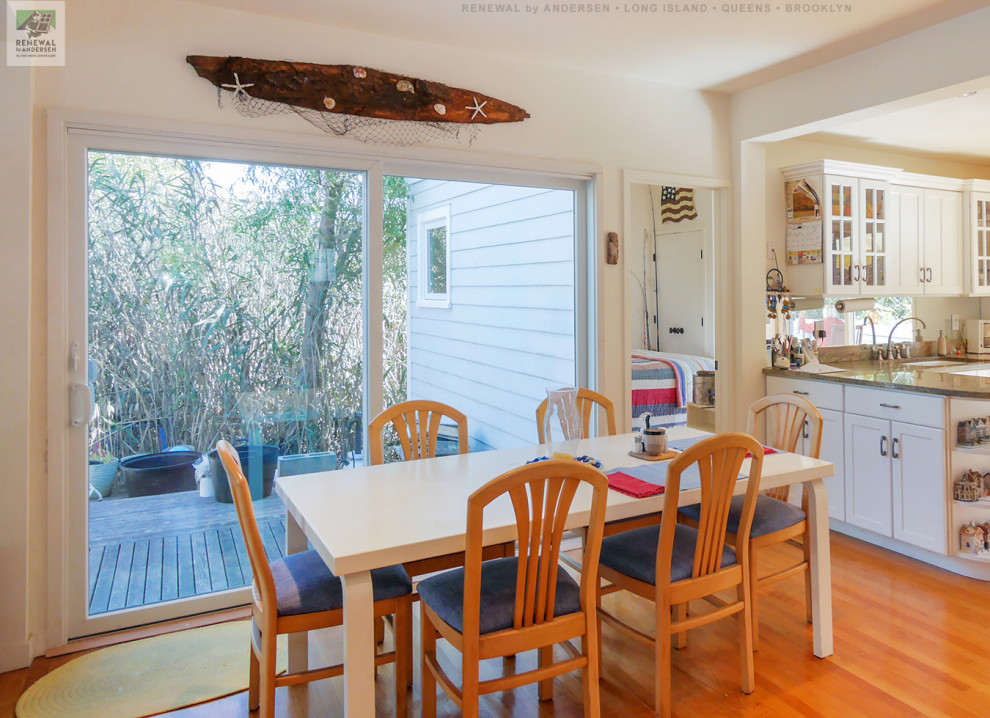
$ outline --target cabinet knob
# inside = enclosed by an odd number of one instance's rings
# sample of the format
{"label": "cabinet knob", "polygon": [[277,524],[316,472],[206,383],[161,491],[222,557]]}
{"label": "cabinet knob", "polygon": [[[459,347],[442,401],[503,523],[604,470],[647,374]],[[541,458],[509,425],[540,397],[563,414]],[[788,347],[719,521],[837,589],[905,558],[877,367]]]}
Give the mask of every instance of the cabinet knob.
{"label": "cabinet knob", "polygon": [[879,406],[882,407],[886,408],[899,410],[901,408],[899,405],[895,405],[884,403],[880,403]]}
{"label": "cabinet knob", "polygon": [[885,457],[887,454],[887,436],[880,436],[880,455]]}
{"label": "cabinet knob", "polygon": [[891,452],[891,456],[894,460],[899,458],[898,447],[899,439],[895,437],[892,439]]}

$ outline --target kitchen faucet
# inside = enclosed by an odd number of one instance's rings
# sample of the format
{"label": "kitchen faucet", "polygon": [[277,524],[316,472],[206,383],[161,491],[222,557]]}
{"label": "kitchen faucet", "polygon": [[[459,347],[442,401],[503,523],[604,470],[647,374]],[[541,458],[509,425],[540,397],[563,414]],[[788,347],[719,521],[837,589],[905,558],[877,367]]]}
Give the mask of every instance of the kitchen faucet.
{"label": "kitchen faucet", "polygon": [[875,325],[872,319],[869,314],[865,314],[863,323],[860,327],[860,339],[862,334],[862,331],[865,327],[867,321],[870,323],[872,332],[872,345],[876,347],[876,332]]}
{"label": "kitchen faucet", "polygon": [[922,328],[926,328],[925,322],[919,318],[911,316],[897,322],[892,328],[888,338],[885,355],[883,358],[888,359],[893,358],[891,352],[891,346],[892,338],[897,327],[903,323],[914,319],[920,323]]}

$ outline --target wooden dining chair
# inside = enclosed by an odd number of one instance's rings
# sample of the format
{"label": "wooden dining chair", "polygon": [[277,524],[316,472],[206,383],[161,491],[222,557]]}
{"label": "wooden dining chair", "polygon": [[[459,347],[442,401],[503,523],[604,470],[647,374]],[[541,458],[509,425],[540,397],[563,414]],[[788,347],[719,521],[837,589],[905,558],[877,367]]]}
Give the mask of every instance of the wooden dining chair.
{"label": "wooden dining chair", "polygon": [[[664,511],[659,525],[632,530],[603,540],[598,573],[614,585],[655,603],[656,636],[641,633],[601,608],[601,591],[598,592],[599,618],[626,635],[655,649],[655,716],[665,718],[671,716],[671,651],[674,635],[678,635],[678,648],[686,631],[734,615],[738,622],[743,693],[751,693],[754,687],[754,670],[747,543],[763,465],[762,446],[748,434],[730,433],[707,438],[684,451],[669,464],[665,484],[665,505],[677,506],[684,475],[700,477],[701,498],[698,528],[678,523],[676,510]],[[739,472],[748,451],[753,453],[740,521],[733,545],[725,540],[730,505]],[[687,603],[701,598],[717,604],[715,610],[687,617]],[[735,589],[735,601],[727,602],[715,596],[717,592]]]}
{"label": "wooden dining chair", "polygon": [[[226,440],[217,442],[217,449],[225,468],[253,574],[252,621],[248,708],[252,711],[260,708],[260,718],[273,718],[276,687],[299,684],[343,674],[343,665],[277,675],[276,662],[277,636],[343,625],[343,598],[341,581],[329,569],[314,549],[293,554],[269,563],[256,521],[248,484],[243,474],[237,452]],[[407,712],[407,694],[412,654],[411,581],[401,565],[372,571],[375,616],[395,615],[394,651],[376,656],[376,665],[395,662],[395,693],[396,715],[405,716]]]}
{"label": "wooden dining chair", "polygon": [[438,402],[423,400],[411,400],[394,405],[388,408],[375,417],[369,425],[369,453],[371,465],[378,465],[384,463],[383,431],[387,424],[391,423],[398,436],[405,460],[412,460],[434,457],[436,453],[436,447],[441,419],[446,416],[456,422],[458,433],[458,452],[462,454],[469,452],[469,443],[467,417],[461,412],[447,405]]}
{"label": "wooden dining chair", "polygon": [[[612,436],[616,434],[616,428],[615,411],[613,402],[603,394],[586,388],[579,388],[577,402],[578,410],[582,418],[583,436],[589,436],[592,409],[597,405],[605,412],[607,428],[607,435]],[[536,409],[536,420],[539,443],[545,444],[544,421],[548,407],[548,399],[544,399]]]}
{"label": "wooden dining chair", "polygon": [[[805,582],[806,612],[808,622],[812,621],[809,524],[807,519],[808,499],[806,492],[802,494],[802,504],[800,508],[789,502],[791,485],[765,490],[757,499],[750,535],[750,581],[752,588],[752,610],[754,651],[759,647],[759,588],[799,573],[803,573]],[[804,454],[812,458],[819,458],[823,431],[823,419],[819,411],[808,399],[792,394],[769,395],[753,403],[749,409],[747,432],[755,436],[761,422],[765,425],[767,446],[784,451],[795,452],[802,437],[806,439]],[[802,558],[799,562],[759,577],[759,550],[769,546],[794,540],[802,536]],[[730,510],[728,529],[731,536],[739,522],[738,516],[743,506],[737,496]],[[689,525],[697,525],[697,506],[681,508],[682,516]]]}
{"label": "wooden dining chair", "polygon": [[[606,505],[607,479],[599,470],[577,461],[541,461],[504,473],[474,492],[468,499],[465,566],[424,580],[418,586],[421,602],[422,656],[422,713],[425,718],[436,716],[436,682],[468,718],[479,716],[479,696],[539,681],[539,699],[552,699],[552,678],[577,669],[583,670],[584,716],[599,716],[599,640],[595,606],[597,568]],[[583,558],[584,566],[579,585],[558,563],[561,535],[577,490],[590,494],[589,536]],[[518,555],[482,561],[484,508],[508,493],[516,522]],[[479,680],[479,661],[538,649],[538,669],[483,681]],[[462,653],[460,688],[439,664],[436,646],[439,635]],[[554,662],[554,644],[560,644],[569,657]],[[581,638],[580,651],[569,642]]]}

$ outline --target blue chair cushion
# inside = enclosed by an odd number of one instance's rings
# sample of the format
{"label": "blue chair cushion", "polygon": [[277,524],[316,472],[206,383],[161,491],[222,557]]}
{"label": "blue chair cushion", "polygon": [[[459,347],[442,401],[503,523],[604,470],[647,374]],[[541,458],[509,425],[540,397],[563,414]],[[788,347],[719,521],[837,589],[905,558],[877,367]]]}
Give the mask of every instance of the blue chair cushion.
{"label": "blue chair cushion", "polygon": [[[798,507],[759,493],[754,513],[753,521],[750,535],[754,537],[764,536],[795,525],[806,518],[805,512]],[[728,533],[735,534],[738,530],[739,521],[745,497],[739,494],[732,499],[727,526]],[[700,515],[700,505],[683,506],[679,511],[680,515],[687,517],[697,522]]]}
{"label": "blue chair cushion", "polygon": [[[518,559],[514,557],[490,560],[482,563],[480,602],[481,609],[480,633],[485,634],[512,628],[514,616]],[[464,568],[457,568],[421,581],[417,588],[420,599],[427,605],[444,621],[459,632],[463,631]],[[562,567],[558,566],[554,616],[558,617],[580,611],[580,590],[578,585]]]}
{"label": "blue chair cushion", "polygon": [[[656,563],[660,525],[623,532],[603,540],[600,560],[601,564],[632,578],[651,585],[656,585]],[[675,582],[691,577],[698,532],[695,528],[679,524],[675,528],[672,556],[670,581]],[[731,546],[724,546],[722,554],[721,566],[726,567],[736,562],[735,551]]]}
{"label": "blue chair cushion", "polygon": [[[329,569],[315,549],[287,555],[270,563],[277,593],[277,615],[282,616],[298,615],[339,609],[343,606],[342,583]],[[412,582],[401,565],[372,570],[373,596],[375,602],[409,595],[412,591]]]}

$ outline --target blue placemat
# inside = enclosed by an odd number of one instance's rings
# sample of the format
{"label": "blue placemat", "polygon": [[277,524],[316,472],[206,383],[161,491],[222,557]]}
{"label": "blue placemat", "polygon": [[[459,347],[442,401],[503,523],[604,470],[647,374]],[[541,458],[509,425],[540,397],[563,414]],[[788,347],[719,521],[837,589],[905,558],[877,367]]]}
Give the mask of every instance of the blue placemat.
{"label": "blue placemat", "polygon": [[674,450],[683,451],[705,439],[711,438],[715,434],[703,434],[705,435],[673,440],[668,442],[668,448]]}
{"label": "blue placemat", "polygon": [[[660,486],[665,486],[669,461],[650,463],[649,464],[617,468],[605,473],[609,476],[613,473],[622,473],[645,482]],[[701,488],[701,479],[697,463],[690,466],[682,472],[681,477],[680,490],[684,491]],[[748,474],[740,473],[739,480],[748,478]]]}

